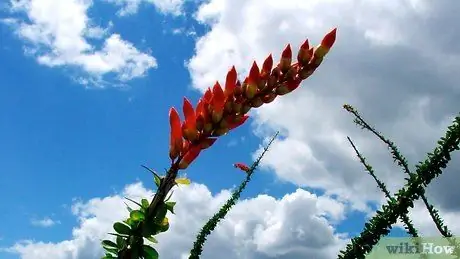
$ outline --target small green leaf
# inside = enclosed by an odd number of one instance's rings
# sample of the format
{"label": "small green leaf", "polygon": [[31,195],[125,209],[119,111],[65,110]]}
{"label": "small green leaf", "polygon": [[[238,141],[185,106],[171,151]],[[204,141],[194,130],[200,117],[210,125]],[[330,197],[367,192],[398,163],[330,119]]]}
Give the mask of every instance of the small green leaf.
{"label": "small green leaf", "polygon": [[174,207],[176,204],[176,202],[165,202],[167,208],[170,212],[174,214]]}
{"label": "small green leaf", "polygon": [[111,235],[119,237],[126,238],[129,236],[127,235],[122,235],[115,233],[109,233],[107,234]]}
{"label": "small green leaf", "polygon": [[118,249],[116,248],[112,248],[103,246],[104,249],[109,252],[116,254],[118,253]]}
{"label": "small green leaf", "polygon": [[189,179],[185,178],[178,178],[176,179],[175,180],[176,184],[190,185],[191,181]]}
{"label": "small green leaf", "polygon": [[149,237],[146,238],[146,239],[153,243],[158,243],[158,242],[155,237],[151,236]]}
{"label": "small green leaf", "polygon": [[145,245],[143,245],[143,255],[145,259],[158,259],[159,257],[159,255],[157,251],[152,247]]}
{"label": "small green leaf", "polygon": [[175,192],[173,191],[172,190],[169,194],[169,196],[165,199],[165,203],[166,201],[170,201],[168,200],[173,196],[171,195]]}
{"label": "small green leaf", "polygon": [[124,248],[126,244],[126,240],[122,237],[121,236],[117,236],[116,241],[117,247],[120,248]]}
{"label": "small green leaf", "polygon": [[147,210],[149,206],[149,201],[147,199],[143,199],[141,200],[142,208],[145,208],[143,209]]}
{"label": "small green leaf", "polygon": [[157,188],[159,188],[161,184],[161,178],[159,176],[155,175],[154,178],[155,186],[156,184]]}
{"label": "small green leaf", "polygon": [[156,214],[154,222],[158,224],[162,224],[161,223],[165,217],[167,213],[167,207],[165,203],[161,203],[159,206],[157,214]]}
{"label": "small green leaf", "polygon": [[161,178],[156,172],[149,168],[143,165],[141,166],[151,172],[154,176],[154,181],[157,187],[159,187],[161,183]]}
{"label": "small green leaf", "polygon": [[117,233],[126,235],[130,235],[131,231],[131,228],[128,226],[120,222],[115,222],[113,226],[114,229]]}
{"label": "small green leaf", "polygon": [[117,244],[112,241],[108,240],[104,240],[100,243],[102,243],[102,246],[109,247],[117,248],[118,247]]}
{"label": "small green leaf", "polygon": [[130,212],[134,209],[131,208],[124,202],[128,211]]}
{"label": "small green leaf", "polygon": [[127,197],[124,198],[134,203],[140,207],[141,207],[143,206],[139,203]]}
{"label": "small green leaf", "polygon": [[145,219],[145,214],[138,210],[133,210],[130,214],[130,219],[134,221],[141,221]]}

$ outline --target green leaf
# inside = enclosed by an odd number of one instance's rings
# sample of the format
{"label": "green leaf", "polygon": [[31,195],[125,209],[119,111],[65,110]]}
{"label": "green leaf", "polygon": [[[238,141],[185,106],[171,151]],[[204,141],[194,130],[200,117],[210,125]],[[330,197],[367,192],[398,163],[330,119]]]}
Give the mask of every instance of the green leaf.
{"label": "green leaf", "polygon": [[176,179],[175,180],[176,184],[190,185],[191,181],[189,179],[185,178],[178,178]]}
{"label": "green leaf", "polygon": [[169,195],[165,200],[165,202],[169,201],[169,199],[173,196],[171,195],[175,192],[173,191],[172,190],[169,194]]}
{"label": "green leaf", "polygon": [[158,224],[161,224],[167,213],[167,207],[165,203],[161,203],[159,206],[158,211],[155,218],[154,222]]}
{"label": "green leaf", "polygon": [[130,219],[134,221],[141,221],[145,219],[145,217],[144,213],[143,213],[139,210],[133,210],[130,214]]}
{"label": "green leaf", "polygon": [[127,235],[122,235],[115,233],[109,233],[107,234],[111,235],[119,237],[126,238],[129,236]]}
{"label": "green leaf", "polygon": [[167,208],[170,212],[174,214],[174,207],[176,204],[176,202],[165,202]]}
{"label": "green leaf", "polygon": [[128,226],[120,222],[115,222],[113,226],[114,229],[117,233],[126,235],[130,235],[131,231],[131,228]]}
{"label": "green leaf", "polygon": [[112,241],[108,240],[104,240],[100,243],[102,243],[102,246],[107,247],[111,247],[116,248],[118,247],[117,244]]}
{"label": "green leaf", "polygon": [[143,206],[139,203],[127,197],[123,197],[126,199],[134,203],[140,207],[141,207]]}
{"label": "green leaf", "polygon": [[116,254],[118,253],[118,249],[116,248],[105,247],[103,246],[104,249],[109,252]]}
{"label": "green leaf", "polygon": [[151,237],[147,237],[146,239],[153,243],[158,243],[158,242],[154,236],[149,236]]}
{"label": "green leaf", "polygon": [[152,247],[145,245],[143,245],[143,255],[145,259],[158,259],[159,257],[159,255],[157,251]]}
{"label": "green leaf", "polygon": [[156,172],[149,168],[143,165],[141,166],[151,172],[154,176],[154,181],[157,187],[159,187],[161,183],[161,178]]}
{"label": "green leaf", "polygon": [[115,257],[111,254],[110,253],[106,253],[104,257],[100,258],[103,259],[112,259],[117,258]]}
{"label": "green leaf", "polygon": [[124,205],[125,204],[128,211],[130,212],[134,209],[130,208],[124,201]]}
{"label": "green leaf", "polygon": [[123,237],[119,236],[117,236],[116,241],[117,246],[118,248],[122,248],[125,247],[126,243],[126,241]]}
{"label": "green leaf", "polygon": [[159,188],[161,184],[161,178],[159,176],[155,175],[154,178],[155,186],[156,184],[157,188]]}
{"label": "green leaf", "polygon": [[149,206],[149,201],[147,199],[143,199],[141,200],[142,208],[145,208],[143,209],[147,210]]}

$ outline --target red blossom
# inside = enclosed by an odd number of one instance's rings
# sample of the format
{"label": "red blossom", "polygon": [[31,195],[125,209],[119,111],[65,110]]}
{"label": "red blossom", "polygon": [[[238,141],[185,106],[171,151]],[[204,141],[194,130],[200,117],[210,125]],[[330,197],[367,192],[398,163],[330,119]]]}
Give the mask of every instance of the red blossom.
{"label": "red blossom", "polygon": [[177,111],[174,107],[172,107],[169,112],[170,130],[170,158],[173,159],[177,158],[182,150],[183,143],[181,128],[181,121],[179,115]]}
{"label": "red blossom", "polygon": [[239,168],[241,170],[246,172],[250,171],[250,168],[246,165],[243,163],[235,163],[234,166],[235,168]]}

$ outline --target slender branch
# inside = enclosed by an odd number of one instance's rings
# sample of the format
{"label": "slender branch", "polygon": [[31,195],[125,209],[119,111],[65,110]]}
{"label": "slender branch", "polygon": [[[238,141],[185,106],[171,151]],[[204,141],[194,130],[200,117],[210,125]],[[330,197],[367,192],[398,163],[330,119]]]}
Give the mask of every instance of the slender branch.
{"label": "slender branch", "polygon": [[280,132],[277,132],[272,138],[266,146],[261,154],[252,165],[247,172],[245,180],[241,183],[239,187],[234,191],[232,195],[216,214],[205,224],[197,236],[196,240],[190,253],[189,259],[199,259],[202,252],[203,246],[206,240],[206,236],[210,234],[215,228],[220,221],[225,217],[232,206],[236,204],[236,202],[239,198],[242,192],[251,179],[251,177],[255,171],[264,155],[268,150],[270,146]]}
{"label": "slender branch", "polygon": [[[386,138],[379,132],[365,121],[356,109],[349,105],[344,105],[344,108],[349,112],[355,116],[354,122],[361,127],[370,131],[389,147],[394,160],[399,166],[403,168],[404,172],[409,176],[413,174],[410,170],[406,159],[401,154],[395,144],[390,140]],[[452,237],[452,234],[448,228],[444,225],[438,212],[433,205],[429,204],[429,203],[424,193],[420,197],[424,203],[435,225],[440,233],[445,237]]]}

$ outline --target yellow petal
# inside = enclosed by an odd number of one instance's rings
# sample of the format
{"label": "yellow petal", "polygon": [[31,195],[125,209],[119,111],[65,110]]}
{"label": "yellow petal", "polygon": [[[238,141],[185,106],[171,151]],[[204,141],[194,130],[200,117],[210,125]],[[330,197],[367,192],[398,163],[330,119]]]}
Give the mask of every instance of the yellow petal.
{"label": "yellow petal", "polygon": [[192,182],[188,179],[186,178],[178,178],[174,180],[176,181],[175,182],[178,184],[181,184],[188,185]]}

